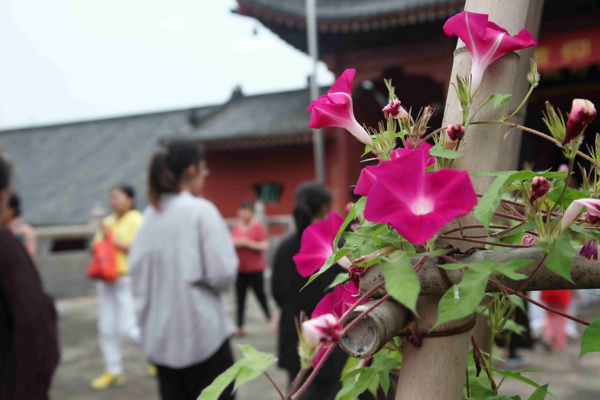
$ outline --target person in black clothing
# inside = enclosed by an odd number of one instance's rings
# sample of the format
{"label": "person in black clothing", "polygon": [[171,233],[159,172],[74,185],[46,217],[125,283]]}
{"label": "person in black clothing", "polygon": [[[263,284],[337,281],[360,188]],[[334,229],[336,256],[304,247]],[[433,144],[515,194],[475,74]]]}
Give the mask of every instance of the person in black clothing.
{"label": "person in black clothing", "polygon": [[[326,289],[337,274],[343,271],[340,267],[334,266],[301,291],[302,287],[307,283],[308,278],[303,278],[297,271],[293,256],[299,251],[302,234],[309,225],[326,217],[329,211],[331,200],[331,196],[328,190],[320,183],[308,182],[299,186],[295,195],[295,207],[293,213],[297,231],[283,240],[277,249],[273,263],[272,294],[281,311],[278,342],[278,365],[287,371],[291,383],[300,369],[300,360],[298,354],[298,337],[295,322],[303,311],[308,318],[317,304],[326,293]],[[340,375],[347,357],[338,347],[332,354],[312,384],[301,399],[315,399],[324,400],[333,399],[341,387]]]}
{"label": "person in black clothing", "polygon": [[[41,400],[48,399],[52,376],[60,358],[57,327],[57,316],[53,301],[43,290],[40,278],[32,260],[25,248],[7,227],[0,225],[0,400]],[[10,164],[0,156],[0,214],[5,210],[10,193]]]}

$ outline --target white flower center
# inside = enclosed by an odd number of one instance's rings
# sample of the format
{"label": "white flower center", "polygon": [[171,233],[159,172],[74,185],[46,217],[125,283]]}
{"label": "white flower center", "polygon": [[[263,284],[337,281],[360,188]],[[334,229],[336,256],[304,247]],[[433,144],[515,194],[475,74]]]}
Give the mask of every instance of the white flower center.
{"label": "white flower center", "polygon": [[430,199],[422,197],[418,198],[412,203],[411,208],[412,212],[416,215],[424,215],[429,213],[433,211],[433,204]]}

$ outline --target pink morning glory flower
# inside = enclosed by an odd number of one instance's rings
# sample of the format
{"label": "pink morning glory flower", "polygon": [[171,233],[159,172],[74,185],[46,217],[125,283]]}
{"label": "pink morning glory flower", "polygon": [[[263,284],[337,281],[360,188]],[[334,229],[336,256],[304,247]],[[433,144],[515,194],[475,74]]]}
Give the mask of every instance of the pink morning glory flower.
{"label": "pink morning glory flower", "polygon": [[442,227],[453,219],[468,214],[477,203],[477,196],[467,172],[448,169],[425,173],[430,158],[428,149],[420,147],[414,150],[404,150],[399,157],[388,161],[381,161],[379,165],[363,169],[355,190],[356,194],[367,196],[364,214],[366,219],[371,221],[390,224],[399,234],[413,244],[422,244],[436,235]]}
{"label": "pink morning glory flower", "polygon": [[358,288],[351,281],[343,285],[344,284],[339,283],[335,286],[334,291],[325,295],[316,306],[311,316],[313,318],[326,314],[332,314],[338,318],[341,318],[346,311],[357,301]]}
{"label": "pink morning glory flower", "polygon": [[[343,223],[343,219],[336,213],[330,213],[326,219],[317,222],[306,228],[302,235],[300,251],[293,258],[300,276],[306,277],[310,276],[321,268],[334,251],[334,246],[333,242],[340,228]],[[338,264],[346,264],[348,268],[352,263],[347,259],[342,259]]]}
{"label": "pink morning glory flower", "polygon": [[340,127],[346,129],[360,141],[367,145],[372,146],[373,142],[369,134],[356,120],[353,111],[353,104],[351,96],[351,89],[356,70],[354,69],[346,69],[329,90],[327,94],[321,96],[312,102],[307,110],[311,112],[311,119],[308,127],[317,129],[326,126],[331,126]]}
{"label": "pink morning glory flower", "polygon": [[533,37],[530,32],[524,29],[520,31],[518,35],[512,36],[503,28],[488,20],[488,15],[463,11],[447,20],[443,27],[444,33],[449,36],[457,36],[465,43],[471,56],[472,64],[471,70],[472,86],[472,90],[475,91],[481,82],[485,70],[491,63],[505,54],[532,46],[536,45],[536,41]]}
{"label": "pink morning glory flower", "polygon": [[[427,166],[435,165],[435,157],[429,156],[429,151],[433,146],[427,142],[421,143],[421,145],[414,150],[411,142],[407,140],[405,148],[398,148],[390,152],[390,160],[396,160],[416,150],[420,151],[424,151],[428,154]],[[369,192],[372,186],[377,181],[374,172],[377,166],[367,166],[362,170],[354,192],[360,194]],[[382,163],[385,160],[381,160]]]}
{"label": "pink morning glory flower", "polygon": [[600,217],[600,199],[593,199],[587,198],[583,199],[575,200],[569,205],[564,214],[561,221],[561,227],[563,230],[569,226],[576,220],[581,210],[584,206],[587,207],[588,215],[588,220],[591,217]]}

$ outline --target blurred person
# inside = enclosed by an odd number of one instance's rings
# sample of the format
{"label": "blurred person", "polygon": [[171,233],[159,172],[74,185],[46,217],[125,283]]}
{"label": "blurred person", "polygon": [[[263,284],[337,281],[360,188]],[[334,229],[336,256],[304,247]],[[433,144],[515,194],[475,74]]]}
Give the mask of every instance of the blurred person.
{"label": "blurred person", "polygon": [[128,254],[134,239],[142,223],[142,214],[135,207],[135,191],[131,186],[121,185],[113,188],[110,192],[110,205],[113,213],[102,220],[99,231],[95,235],[94,242],[101,240],[111,232],[116,249],[116,260],[118,276],[117,280],[113,282],[98,280],[96,284],[98,299],[98,322],[99,342],[104,364],[104,373],[90,382],[91,388],[99,390],[124,384],[125,380],[124,376],[120,342],[120,338],[124,337],[135,343],[139,343],[140,337],[139,329],[136,321],[129,273]]}
{"label": "blurred person", "polygon": [[[41,280],[31,258],[24,247],[8,228],[0,225],[0,400],[41,400],[48,399],[52,376],[58,364],[60,356],[57,326],[57,313],[52,299],[43,290]],[[0,156],[0,216],[6,212],[11,191],[10,182],[10,164]]]}
{"label": "blurred person", "polygon": [[[286,369],[290,383],[300,370],[300,361],[298,353],[298,335],[296,324],[303,312],[309,317],[316,305],[326,295],[326,290],[338,273],[343,272],[342,268],[336,265],[323,274],[303,289],[309,278],[302,277],[297,271],[293,256],[299,252],[302,234],[309,225],[327,217],[330,210],[331,194],[324,185],[314,182],[305,182],[298,187],[295,194],[295,203],[293,214],[296,227],[296,231],[282,241],[276,251],[273,267],[272,288],[273,295],[278,305],[281,309],[278,340],[278,364],[280,368]],[[307,391],[303,394],[302,399],[317,399],[321,400],[334,399],[341,386],[340,379],[341,372],[347,357],[338,347],[332,354]]]}
{"label": "blurred person", "polygon": [[6,225],[26,248],[32,259],[36,260],[37,240],[34,229],[20,217],[21,213],[21,202],[19,197],[16,193],[12,193],[8,203],[8,207],[4,212],[2,216],[2,223]]}
{"label": "blurred person", "polygon": [[[145,353],[158,369],[159,390],[162,399],[196,399],[202,390],[234,363],[229,339],[236,329],[228,314],[225,296],[235,281],[238,261],[228,228],[218,210],[211,202],[199,197],[208,172],[200,146],[193,141],[179,140],[168,143],[164,149],[154,154],[149,165],[149,204],[144,213],[144,221],[130,255],[136,311],[142,334],[142,345]],[[233,399],[233,385],[219,399]]]}
{"label": "blurred person", "polygon": [[[567,330],[566,332],[567,319],[564,317],[551,312],[546,312],[546,318],[544,328],[544,345],[548,348],[556,347],[559,351],[564,352],[567,350]],[[562,313],[568,313],[572,297],[570,290],[546,290],[541,292],[541,300],[550,307]]]}
{"label": "blurred person", "polygon": [[243,201],[238,208],[238,221],[232,228],[232,239],[235,246],[239,263],[236,284],[237,314],[237,323],[238,329],[235,336],[241,336],[245,335],[244,321],[245,305],[247,289],[252,288],[266,317],[269,331],[274,332],[276,328],[274,319],[270,311],[264,288],[263,273],[266,267],[265,252],[269,248],[268,234],[265,225],[255,218],[254,203],[250,201]]}

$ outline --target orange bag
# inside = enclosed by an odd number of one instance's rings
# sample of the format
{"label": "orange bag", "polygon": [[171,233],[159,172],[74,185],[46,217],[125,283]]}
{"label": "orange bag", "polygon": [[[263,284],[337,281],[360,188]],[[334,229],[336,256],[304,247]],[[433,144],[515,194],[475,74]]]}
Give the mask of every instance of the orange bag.
{"label": "orange bag", "polygon": [[114,282],[118,276],[116,261],[116,248],[114,244],[112,235],[110,232],[104,239],[95,243],[93,249],[93,256],[87,271],[87,277],[90,279],[95,279],[104,280],[110,282]]}

